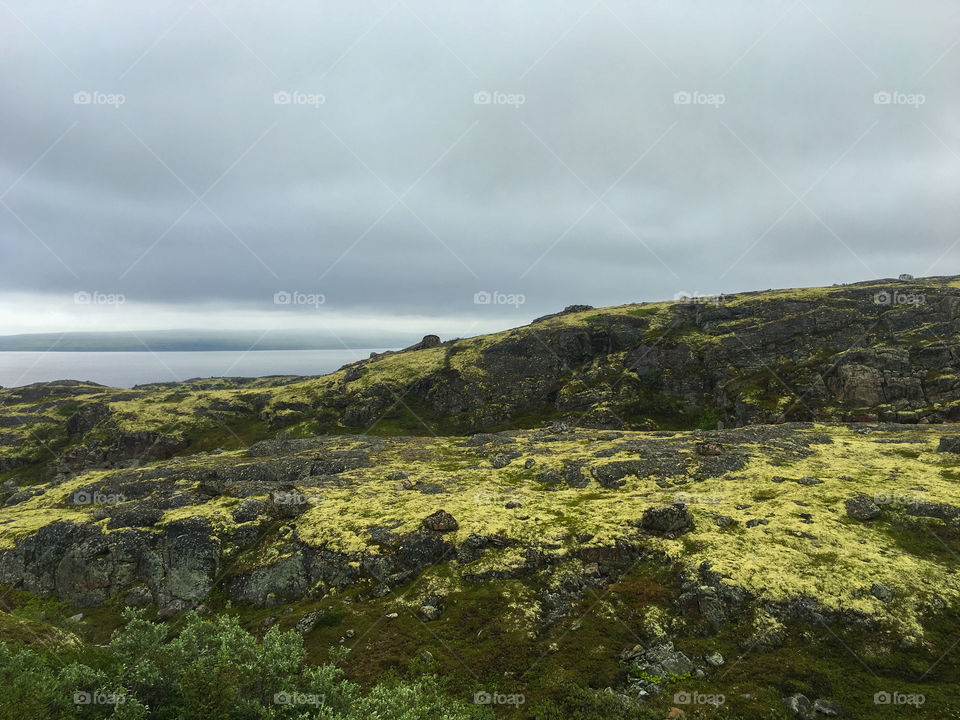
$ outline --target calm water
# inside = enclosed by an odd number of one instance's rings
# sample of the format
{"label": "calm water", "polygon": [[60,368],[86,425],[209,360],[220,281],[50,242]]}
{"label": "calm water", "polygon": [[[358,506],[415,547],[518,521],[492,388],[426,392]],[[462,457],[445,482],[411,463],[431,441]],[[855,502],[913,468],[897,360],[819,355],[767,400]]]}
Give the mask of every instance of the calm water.
{"label": "calm water", "polygon": [[200,377],[232,376],[251,377],[270,375],[315,375],[330,372],[349,362],[368,357],[372,349],[359,350],[305,350],[253,351],[133,352],[0,352],[0,386],[13,387],[36,382],[67,379],[89,381],[117,387],[130,387],[137,384],[185,380]]}

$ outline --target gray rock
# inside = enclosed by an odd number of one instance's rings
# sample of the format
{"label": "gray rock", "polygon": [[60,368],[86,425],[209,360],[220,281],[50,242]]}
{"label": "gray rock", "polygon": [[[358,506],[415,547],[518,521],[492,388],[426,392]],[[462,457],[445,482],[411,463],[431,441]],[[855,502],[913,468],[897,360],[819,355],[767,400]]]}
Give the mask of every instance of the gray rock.
{"label": "gray rock", "polygon": [[890,587],[880,583],[874,583],[869,590],[870,594],[882,602],[887,603],[891,602],[894,598],[896,592]]}
{"label": "gray rock", "polygon": [[267,510],[267,503],[261,500],[251,497],[243,500],[240,504],[233,512],[232,516],[235,522],[242,523],[252,521],[265,514]]}
{"label": "gray rock", "polygon": [[844,714],[844,708],[838,704],[822,698],[819,698],[814,701],[813,708],[814,712],[829,717],[837,717]]}
{"label": "gray rock", "polygon": [[640,522],[641,529],[656,534],[660,534],[670,537],[676,537],[691,530],[693,526],[693,516],[683,503],[675,503],[670,505],[655,506],[647,509],[643,512]]}
{"label": "gray rock", "polygon": [[730,525],[734,522],[732,517],[725,515],[718,515],[715,519],[716,525],[720,527],[726,527]]}
{"label": "gray rock", "polygon": [[809,699],[804,695],[800,693],[784,698],[783,703],[788,712],[794,716],[808,720],[812,717],[812,705]]}
{"label": "gray rock", "polygon": [[875,519],[881,515],[881,509],[869,496],[861,493],[845,501],[845,507],[847,515],[861,521],[867,521]]}
{"label": "gray rock", "polygon": [[305,635],[312,631],[317,625],[323,615],[323,611],[313,611],[305,614],[295,625],[294,630],[300,634]]}
{"label": "gray rock", "polygon": [[944,436],[940,438],[937,452],[944,453],[960,453],[960,436]]}
{"label": "gray rock", "polygon": [[725,661],[723,657],[720,653],[715,651],[704,656],[705,661],[710,665],[714,667],[719,667],[723,665]]}

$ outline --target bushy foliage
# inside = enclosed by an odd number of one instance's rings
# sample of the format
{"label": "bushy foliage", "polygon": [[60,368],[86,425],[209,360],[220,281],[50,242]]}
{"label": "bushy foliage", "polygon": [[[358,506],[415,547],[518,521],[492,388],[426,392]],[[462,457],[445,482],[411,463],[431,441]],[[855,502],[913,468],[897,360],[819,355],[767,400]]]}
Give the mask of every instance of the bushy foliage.
{"label": "bushy foliage", "polygon": [[320,666],[307,666],[301,635],[272,628],[261,641],[241,628],[236,619],[225,614],[209,620],[189,613],[180,632],[171,637],[168,626],[146,620],[140,612],[128,611],[126,626],[114,633],[107,651],[97,660],[67,661],[54,651],[19,648],[0,642],[0,717],[22,720],[52,720],[60,718],[109,718],[121,720],[450,720],[490,717],[484,708],[449,698],[436,675],[420,674],[408,680],[394,677],[383,680],[366,693],[347,679],[337,664],[348,652],[343,649],[331,649],[331,662]]}

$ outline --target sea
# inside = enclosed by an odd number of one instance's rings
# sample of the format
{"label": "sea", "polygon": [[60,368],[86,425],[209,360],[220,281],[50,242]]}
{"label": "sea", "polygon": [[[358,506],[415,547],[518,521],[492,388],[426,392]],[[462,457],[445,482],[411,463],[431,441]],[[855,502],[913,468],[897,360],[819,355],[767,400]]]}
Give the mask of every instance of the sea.
{"label": "sea", "polygon": [[348,350],[183,351],[143,352],[28,352],[0,351],[0,386],[9,388],[40,382],[59,380],[90,381],[108,386],[129,388],[135,385],[159,382],[173,382],[196,378],[219,377],[257,377],[269,375],[318,375],[335,371],[344,365],[369,356],[371,352],[383,352],[380,348]]}

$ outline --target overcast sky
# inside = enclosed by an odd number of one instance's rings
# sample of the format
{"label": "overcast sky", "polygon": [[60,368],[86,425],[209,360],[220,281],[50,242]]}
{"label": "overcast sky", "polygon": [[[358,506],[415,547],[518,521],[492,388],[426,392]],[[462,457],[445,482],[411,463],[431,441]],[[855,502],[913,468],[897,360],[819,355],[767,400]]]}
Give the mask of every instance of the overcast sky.
{"label": "overcast sky", "polygon": [[[523,323],[572,303],[606,305],[700,293],[851,282],[879,277],[957,273],[960,230],[960,6],[955,1],[710,2],[362,2],[92,1],[0,0],[0,333],[59,330],[172,327],[365,326],[464,335]],[[475,292],[502,293],[477,304]]]}

